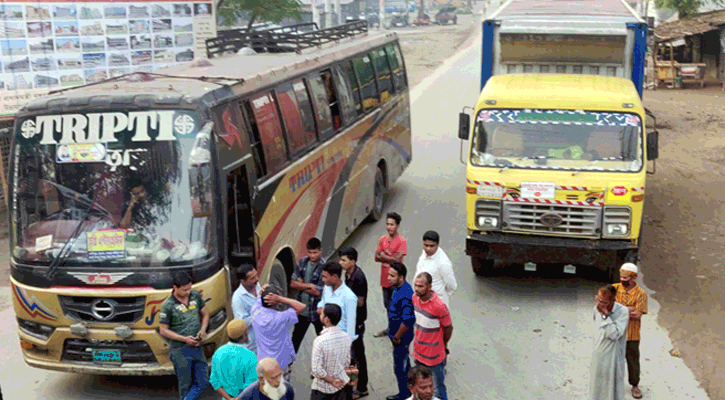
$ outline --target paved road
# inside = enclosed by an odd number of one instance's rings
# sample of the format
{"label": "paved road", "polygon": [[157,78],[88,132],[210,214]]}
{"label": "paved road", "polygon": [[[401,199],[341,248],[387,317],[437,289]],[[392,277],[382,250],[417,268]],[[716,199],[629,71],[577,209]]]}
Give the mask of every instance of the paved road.
{"label": "paved road", "polygon": [[[458,160],[459,142],[455,135],[458,111],[465,105],[472,105],[477,96],[479,61],[477,41],[413,90],[414,162],[391,191],[385,207],[403,215],[401,232],[409,241],[409,255],[405,261],[413,268],[422,250],[420,238],[426,229],[437,229],[442,237],[441,246],[447,251],[455,267],[460,286],[451,302],[454,327],[447,381],[451,399],[586,399],[591,348],[593,299],[599,283],[582,277],[547,272],[524,274],[521,265],[503,265],[499,277],[483,279],[473,276],[468,258],[463,254],[465,208],[464,203],[465,171]],[[156,399],[177,399],[174,378],[140,378],[84,376],[31,369],[21,361],[12,309],[0,314],[0,350],[0,384],[6,399],[51,398],[61,400],[137,398]],[[644,318],[642,353],[643,380],[641,385],[647,399],[707,399],[681,359],[670,356],[671,344],[665,331],[655,323],[659,305],[652,301],[649,315]],[[361,226],[349,241],[361,253],[360,262],[372,283],[368,327],[369,333],[379,330],[384,324],[380,290],[374,285],[380,275],[372,260],[376,241],[384,232],[383,222]],[[383,399],[395,390],[390,343],[366,336],[371,371],[370,400]],[[299,399],[309,398],[309,357],[312,334],[308,334],[292,378]],[[210,391],[205,398],[215,399]]]}

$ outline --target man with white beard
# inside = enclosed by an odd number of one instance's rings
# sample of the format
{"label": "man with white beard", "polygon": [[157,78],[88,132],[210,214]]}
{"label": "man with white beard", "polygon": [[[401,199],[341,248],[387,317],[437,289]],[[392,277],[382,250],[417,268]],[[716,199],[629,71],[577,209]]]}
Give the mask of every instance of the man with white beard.
{"label": "man with white beard", "polygon": [[294,400],[294,391],[291,385],[284,380],[282,370],[275,359],[268,357],[260,360],[257,365],[256,369],[258,377],[258,381],[246,388],[236,400]]}

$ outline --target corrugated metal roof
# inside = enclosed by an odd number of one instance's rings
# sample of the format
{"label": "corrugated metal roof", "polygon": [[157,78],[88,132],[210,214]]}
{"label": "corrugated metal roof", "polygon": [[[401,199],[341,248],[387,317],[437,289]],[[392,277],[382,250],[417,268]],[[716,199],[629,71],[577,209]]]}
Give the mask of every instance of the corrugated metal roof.
{"label": "corrugated metal roof", "polygon": [[694,17],[663,23],[656,27],[654,33],[657,41],[667,41],[703,33],[719,29],[719,26],[725,24],[725,10],[721,10],[704,13]]}

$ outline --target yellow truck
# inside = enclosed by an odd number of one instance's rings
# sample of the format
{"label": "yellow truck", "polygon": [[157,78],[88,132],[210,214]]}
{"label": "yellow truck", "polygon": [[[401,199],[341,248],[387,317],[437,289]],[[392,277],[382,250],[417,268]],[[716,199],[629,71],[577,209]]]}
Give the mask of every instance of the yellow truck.
{"label": "yellow truck", "polygon": [[638,262],[648,161],[658,157],[658,133],[654,130],[647,131],[647,118],[655,118],[643,108],[641,93],[647,25],[621,0],[600,0],[597,9],[554,7],[555,0],[511,0],[483,24],[482,89],[472,116],[464,112],[459,117],[459,138],[467,140],[466,165],[467,230],[466,253],[471,256],[473,270],[478,275],[487,275],[497,260],[524,264],[526,270],[534,270],[541,264],[564,266],[564,272],[575,273],[577,266],[592,266],[602,270],[609,281],[618,279],[619,266],[626,261]]}

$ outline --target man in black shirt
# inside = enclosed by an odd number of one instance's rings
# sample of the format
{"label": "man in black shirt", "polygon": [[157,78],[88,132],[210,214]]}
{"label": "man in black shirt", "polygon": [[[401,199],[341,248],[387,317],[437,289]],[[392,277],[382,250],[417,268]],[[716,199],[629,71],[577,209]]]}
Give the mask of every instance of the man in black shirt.
{"label": "man in black shirt", "polygon": [[367,388],[368,378],[367,362],[363,340],[363,336],[365,329],[365,321],[367,317],[367,302],[368,286],[366,277],[363,271],[356,264],[358,256],[357,250],[351,247],[346,247],[339,250],[340,264],[345,271],[345,283],[353,292],[358,298],[356,313],[356,333],[358,337],[352,344],[352,349],[353,361],[358,364],[359,376],[357,386],[353,393],[353,400],[369,395]]}

